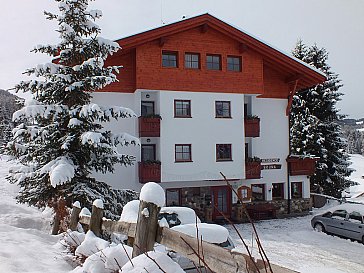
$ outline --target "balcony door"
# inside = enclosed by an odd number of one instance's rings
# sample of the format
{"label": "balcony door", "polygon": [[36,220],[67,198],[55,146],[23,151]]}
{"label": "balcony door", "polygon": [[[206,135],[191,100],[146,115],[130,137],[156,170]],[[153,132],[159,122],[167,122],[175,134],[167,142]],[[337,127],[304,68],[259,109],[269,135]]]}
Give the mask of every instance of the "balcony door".
{"label": "balcony door", "polygon": [[142,162],[151,161],[155,161],[156,159],[156,145],[154,144],[144,144],[142,145],[141,146],[141,160]]}
{"label": "balcony door", "polygon": [[142,101],[141,104],[141,116],[144,117],[151,116],[155,114],[155,109],[154,102],[152,101]]}
{"label": "balcony door", "polygon": [[213,208],[214,206],[213,213],[213,219],[224,219],[224,216],[219,212],[221,212],[228,218],[232,217],[231,216],[231,189],[227,186],[214,186],[216,187],[211,187],[213,195]]}

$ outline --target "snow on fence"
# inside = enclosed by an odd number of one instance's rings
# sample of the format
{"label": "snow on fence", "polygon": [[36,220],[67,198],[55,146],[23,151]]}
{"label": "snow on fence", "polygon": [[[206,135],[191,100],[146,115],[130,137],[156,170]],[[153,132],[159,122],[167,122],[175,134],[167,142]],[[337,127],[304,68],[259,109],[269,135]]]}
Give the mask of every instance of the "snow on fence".
{"label": "snow on fence", "polygon": [[141,200],[140,202],[138,219],[137,223],[132,223],[120,221],[114,221],[103,218],[103,206],[97,200],[93,203],[91,216],[85,215],[80,216],[81,209],[79,203],[75,202],[71,216],[70,229],[76,231],[78,223],[88,226],[95,235],[100,236],[102,230],[110,233],[114,232],[118,233],[122,233],[128,236],[128,242],[133,245],[133,257],[137,256],[153,249],[155,243],[159,243],[176,252],[192,260],[196,265],[200,264],[205,266],[208,270],[205,272],[248,273],[264,272],[281,273],[297,273],[297,271],[292,270],[270,263],[270,269],[267,265],[266,262],[236,251],[226,249],[174,230],[167,227],[160,227],[158,223],[158,216],[161,205],[149,200]]}

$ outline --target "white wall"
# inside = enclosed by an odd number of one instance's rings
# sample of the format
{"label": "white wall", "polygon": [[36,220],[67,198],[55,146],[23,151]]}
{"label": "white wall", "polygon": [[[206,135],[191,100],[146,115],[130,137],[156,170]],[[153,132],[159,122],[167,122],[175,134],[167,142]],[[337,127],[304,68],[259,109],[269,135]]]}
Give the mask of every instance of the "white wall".
{"label": "white wall", "polygon": [[[138,174],[137,162],[140,160],[140,146],[130,146],[128,147],[120,147],[119,152],[126,154],[132,155],[136,157],[135,165],[124,167],[126,166],[115,165],[115,172],[111,174],[109,173],[104,174],[100,173],[94,173],[92,176],[99,180],[106,182],[116,188],[139,190],[142,185],[137,182]],[[140,111],[140,102],[136,102],[137,94],[107,92],[94,92],[92,101],[102,106],[118,106],[127,107],[133,110],[138,115]],[[138,137],[138,118],[125,118],[117,121],[113,120],[112,122],[103,124],[106,130],[111,130],[115,133],[125,132]]]}
{"label": "white wall", "polygon": [[[161,147],[162,177],[162,182],[207,180],[217,180],[222,179],[220,172],[222,172],[229,178],[244,178],[244,128],[243,115],[244,95],[240,94],[231,94],[199,92],[182,92],[164,91],[160,93],[160,113],[162,117],[161,126],[161,135],[160,139]],[[192,144],[192,162],[184,163],[175,163],[175,144]],[[191,100],[191,114],[192,118],[174,118],[174,99]],[[215,102],[216,100],[231,101],[231,119],[215,118]],[[232,161],[224,162],[216,162],[216,144],[232,144]],[[192,183],[197,187],[198,183]]]}

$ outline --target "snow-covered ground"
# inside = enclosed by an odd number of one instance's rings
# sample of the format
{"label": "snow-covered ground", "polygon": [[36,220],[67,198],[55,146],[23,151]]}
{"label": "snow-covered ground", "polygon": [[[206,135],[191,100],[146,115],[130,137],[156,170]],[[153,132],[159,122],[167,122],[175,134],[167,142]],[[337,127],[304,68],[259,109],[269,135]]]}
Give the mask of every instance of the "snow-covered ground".
{"label": "snow-covered ground", "polygon": [[[356,182],[360,184],[359,185],[353,186],[350,188],[350,196],[355,197],[363,193],[364,193],[364,156],[357,154],[354,154],[350,155],[350,160],[352,163],[349,167],[355,170],[351,175],[349,179]],[[362,200],[364,201],[364,196]]]}
{"label": "snow-covered ground", "polygon": [[4,273],[21,272],[36,273],[47,272],[58,273],[69,272],[72,268],[69,264],[64,261],[61,254],[62,250],[61,246],[57,244],[58,237],[49,235],[50,233],[49,218],[37,209],[20,204],[16,204],[14,198],[19,188],[6,182],[5,177],[11,164],[5,160],[5,157],[0,155],[0,251],[0,272]]}
{"label": "snow-covered ground", "polygon": [[[305,273],[364,273],[364,264],[363,260],[364,246],[360,243],[331,236],[314,231],[310,225],[311,216],[297,218],[269,220],[256,223],[257,228],[264,248],[271,262]],[[49,217],[35,208],[30,208],[24,205],[16,204],[14,197],[18,189],[13,185],[8,184],[5,177],[11,164],[5,161],[4,156],[0,162],[0,272],[31,272],[35,273],[46,272],[58,273],[70,272],[73,268],[62,259],[62,248],[57,242],[59,237],[49,235]],[[249,224],[242,224],[237,226],[250,247],[252,244],[252,232]],[[358,169],[357,173],[358,179],[364,174],[364,166],[356,167],[356,163],[351,166]],[[238,241],[238,237],[231,226],[227,226],[233,238]],[[315,210],[314,214],[322,212],[320,210]],[[354,163],[357,157],[353,155]],[[253,256],[260,257],[255,252]],[[364,156],[360,160],[364,161]]]}

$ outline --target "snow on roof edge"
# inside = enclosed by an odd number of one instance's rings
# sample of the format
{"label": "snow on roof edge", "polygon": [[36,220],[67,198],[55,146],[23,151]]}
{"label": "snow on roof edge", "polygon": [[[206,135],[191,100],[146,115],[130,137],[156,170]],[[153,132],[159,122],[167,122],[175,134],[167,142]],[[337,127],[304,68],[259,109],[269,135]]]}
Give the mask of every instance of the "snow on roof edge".
{"label": "snow on roof edge", "polygon": [[316,68],[306,63],[301,60],[282,50],[274,46],[262,39],[239,27],[225,21],[216,16],[211,13],[200,13],[202,14],[192,15],[194,16],[184,18],[180,20],[173,21],[169,23],[154,27],[148,28],[142,31],[132,34],[127,35],[123,37],[115,39],[114,41],[116,41],[131,37],[140,34],[158,29],[164,27],[178,23],[182,21],[187,20],[201,16],[205,15],[209,15],[236,29],[243,33],[264,44],[274,50],[299,63],[321,75],[327,78],[327,75],[323,72]]}

